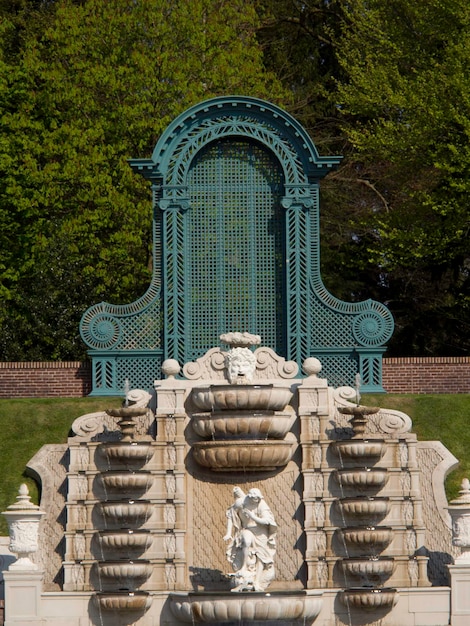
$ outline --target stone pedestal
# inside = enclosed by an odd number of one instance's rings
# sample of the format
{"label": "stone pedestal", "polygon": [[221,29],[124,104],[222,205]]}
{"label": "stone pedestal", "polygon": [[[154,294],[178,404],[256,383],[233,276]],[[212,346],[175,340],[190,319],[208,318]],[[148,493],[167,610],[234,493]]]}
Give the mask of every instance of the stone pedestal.
{"label": "stone pedestal", "polygon": [[468,626],[470,623],[470,563],[457,563],[454,565],[448,565],[451,579],[451,622],[452,626]]}
{"label": "stone pedestal", "polygon": [[10,570],[4,572],[5,596],[5,619],[4,626],[35,626],[44,623],[40,616],[41,612],[41,599],[43,572],[39,570],[19,571]]}

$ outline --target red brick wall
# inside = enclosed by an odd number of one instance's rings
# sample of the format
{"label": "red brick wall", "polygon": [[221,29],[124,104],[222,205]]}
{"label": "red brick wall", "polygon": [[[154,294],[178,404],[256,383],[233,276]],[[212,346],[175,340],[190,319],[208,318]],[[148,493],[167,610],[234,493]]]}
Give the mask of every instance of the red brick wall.
{"label": "red brick wall", "polygon": [[436,393],[470,393],[470,357],[404,357],[400,358],[383,358],[383,386],[389,393],[411,393],[415,394]]}
{"label": "red brick wall", "polygon": [[0,362],[0,398],[43,397],[82,397],[88,395],[91,391],[91,363],[83,362]]}
{"label": "red brick wall", "polygon": [[[83,397],[91,392],[91,364],[87,362],[0,362],[0,398],[41,397]],[[384,358],[383,363],[383,386],[388,393],[470,393],[470,357],[405,357],[401,358]]]}

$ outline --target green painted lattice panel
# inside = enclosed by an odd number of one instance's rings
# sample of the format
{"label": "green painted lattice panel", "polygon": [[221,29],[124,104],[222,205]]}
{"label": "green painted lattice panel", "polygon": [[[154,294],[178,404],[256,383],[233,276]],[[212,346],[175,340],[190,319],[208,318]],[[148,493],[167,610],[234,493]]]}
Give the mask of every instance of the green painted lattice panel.
{"label": "green painted lattice panel", "polygon": [[319,156],[310,136],[294,118],[271,103],[242,96],[216,98],[193,106],[173,121],[157,142],[151,159],[133,159],[130,165],[152,183],[154,215],[153,278],[146,295],[129,305],[98,304],[85,311],[79,328],[93,362],[93,394],[121,394],[125,378],[144,389],[158,376],[164,358],[176,358],[182,363],[196,358],[218,343],[221,332],[246,330],[260,334],[263,343],[300,365],[308,356],[317,356],[323,362],[323,373],[334,386],[353,385],[356,373],[361,373],[365,391],[382,391],[382,354],[393,330],[393,317],[383,304],[370,300],[354,303],[340,301],[326,290],[320,276],[319,203],[319,182],[342,158]]}
{"label": "green painted lattice panel", "polygon": [[283,191],[283,175],[279,164],[267,150],[253,142],[224,140],[212,143],[198,154],[189,172],[190,208],[188,215],[188,234],[186,262],[189,269],[185,298],[190,321],[186,329],[185,360],[193,360],[205,352],[206,346],[217,345],[221,333],[237,329],[261,334],[264,343],[285,354],[285,302],[283,212],[280,202]]}

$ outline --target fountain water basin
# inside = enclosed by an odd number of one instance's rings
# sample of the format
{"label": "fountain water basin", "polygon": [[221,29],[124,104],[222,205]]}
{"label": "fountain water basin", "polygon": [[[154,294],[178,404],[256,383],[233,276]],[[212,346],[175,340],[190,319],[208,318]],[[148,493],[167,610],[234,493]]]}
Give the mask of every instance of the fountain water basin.
{"label": "fountain water basin", "polygon": [[355,609],[361,611],[390,610],[398,602],[398,594],[396,589],[388,588],[372,588],[361,587],[357,588],[350,588],[343,591],[339,594],[340,601],[349,609]]}
{"label": "fountain water basin", "polygon": [[209,413],[197,413],[192,415],[191,423],[196,433],[202,437],[219,439],[238,438],[264,438],[283,439],[290,429],[295,418],[294,413],[275,414],[271,411],[263,411],[259,410],[250,414],[244,414],[239,411],[228,410]]}
{"label": "fountain water basin", "polygon": [[148,549],[152,544],[152,536],[147,530],[141,530],[123,529],[125,530],[107,531],[100,531],[97,535],[98,550],[102,559],[113,559],[125,557],[129,559],[136,558]]}
{"label": "fountain water basin", "polygon": [[382,526],[370,527],[367,526],[363,527],[358,526],[339,529],[337,531],[339,537],[346,549],[348,555],[360,553],[362,555],[377,555],[385,549],[391,542],[393,538],[393,531],[391,527]]}
{"label": "fountain water basin", "polygon": [[361,583],[361,587],[373,587],[382,586],[385,581],[392,575],[396,568],[396,563],[392,557],[382,557],[376,556],[374,557],[368,557],[348,558],[341,561],[341,566],[346,577],[352,577]]}
{"label": "fountain water basin", "polygon": [[339,511],[339,515],[346,525],[351,525],[356,522],[360,525],[375,526],[379,522],[385,518],[390,511],[391,505],[389,498],[385,497],[376,497],[354,496],[356,497],[344,498],[336,501],[336,505]]}
{"label": "fountain water basin", "polygon": [[236,623],[269,622],[297,620],[304,624],[308,624],[318,616],[322,606],[321,591],[298,593],[286,592],[258,593],[254,592],[246,593],[228,594],[224,592],[177,594],[170,594],[170,607],[173,614],[179,621],[192,624],[197,623],[224,624],[232,622]]}
{"label": "fountain water basin", "polygon": [[142,500],[126,500],[122,500],[102,502],[99,505],[108,527],[123,529],[129,527],[133,528],[141,526],[151,517],[153,510],[153,506],[150,501]]}
{"label": "fountain water basin", "polygon": [[132,470],[139,469],[151,460],[154,450],[149,442],[140,442],[132,441],[130,442],[108,442],[102,443],[99,447],[100,452],[106,459],[110,468],[116,464],[127,469]]}
{"label": "fountain water basin", "polygon": [[258,410],[281,411],[286,407],[292,397],[292,393],[290,387],[285,387],[270,385],[212,385],[205,387],[197,387],[193,389],[191,397],[195,405],[198,409],[206,411],[223,410]]}
{"label": "fountain water basin", "polygon": [[335,441],[332,445],[332,450],[336,456],[346,463],[355,462],[360,462],[364,465],[373,464],[382,458],[386,450],[386,446],[384,440],[369,440],[351,439],[349,440]]}
{"label": "fountain water basin", "polygon": [[286,465],[292,457],[295,447],[291,441],[265,440],[235,440],[194,442],[193,447],[194,457],[198,464],[216,471],[237,471],[241,470],[254,471],[269,471]]}
{"label": "fountain water basin", "polygon": [[101,582],[103,591],[110,586],[115,589],[116,587],[120,590],[124,590],[135,591],[137,587],[141,586],[152,574],[152,563],[142,560],[135,561],[129,560],[117,560],[115,561],[105,561],[97,563],[99,579]]}
{"label": "fountain water basin", "polygon": [[130,613],[144,612],[148,610],[152,603],[152,597],[147,592],[141,591],[117,591],[115,592],[99,592],[94,596],[94,600],[100,610],[122,613]]}
{"label": "fountain water basin", "polygon": [[384,487],[388,481],[388,474],[387,469],[364,467],[362,468],[340,469],[335,471],[336,478],[341,488],[346,489],[353,490],[358,494],[378,491]]}
{"label": "fountain water basin", "polygon": [[153,477],[151,473],[142,471],[111,471],[99,474],[99,480],[102,484],[105,494],[113,499],[117,494],[122,498],[124,496],[135,496],[144,494],[150,487],[153,481]]}

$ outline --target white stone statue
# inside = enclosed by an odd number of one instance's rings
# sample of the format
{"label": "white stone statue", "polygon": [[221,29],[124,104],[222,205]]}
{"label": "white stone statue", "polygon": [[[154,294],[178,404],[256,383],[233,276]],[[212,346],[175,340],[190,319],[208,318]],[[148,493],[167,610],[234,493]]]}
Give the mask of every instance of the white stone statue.
{"label": "white stone statue", "polygon": [[234,495],[234,501],[227,511],[227,530],[224,540],[230,542],[227,549],[227,557],[234,570],[230,575],[234,581],[235,585],[232,591],[264,591],[274,578],[274,558],[276,550],[275,538],[277,527],[273,514],[264,499],[260,490],[255,488],[250,490],[246,496],[240,487],[235,487],[233,491]]}

